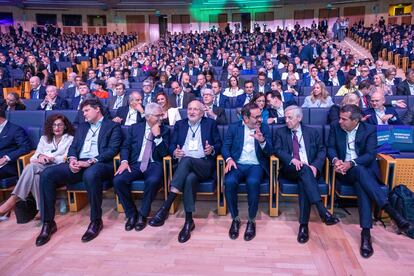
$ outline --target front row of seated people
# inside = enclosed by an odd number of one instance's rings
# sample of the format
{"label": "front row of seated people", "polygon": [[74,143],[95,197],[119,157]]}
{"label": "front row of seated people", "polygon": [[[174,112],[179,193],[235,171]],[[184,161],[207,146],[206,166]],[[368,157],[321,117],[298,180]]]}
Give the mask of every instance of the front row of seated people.
{"label": "front row of seated people", "polygon": [[[81,241],[87,242],[97,237],[102,229],[102,193],[105,182],[113,180],[114,188],[126,213],[125,231],[142,231],[148,224],[154,227],[162,226],[168,217],[169,210],[179,193],[183,194],[185,222],[178,236],[180,243],[188,241],[195,226],[192,216],[195,211],[196,192],[200,181],[208,180],[214,174],[216,157],[221,153],[225,161],[224,191],[232,219],[229,231],[230,239],[238,239],[241,222],[238,211],[237,193],[240,183],[245,182],[248,196],[248,218],[244,235],[246,241],[252,240],[256,234],[255,220],[258,208],[260,182],[269,175],[269,157],[274,153],[281,162],[280,173],[282,177],[298,182],[300,212],[299,219],[298,243],[306,243],[309,238],[309,221],[311,205],[315,205],[321,220],[327,225],[335,225],[340,221],[324,207],[316,184],[322,173],[326,155],[336,172],[338,179],[354,186],[358,197],[358,206],[362,231],[360,252],[363,257],[370,257],[373,253],[370,231],[372,227],[371,201],[387,212],[402,232],[412,226],[391,207],[385,194],[380,188],[379,171],[376,161],[376,150],[377,142],[376,127],[363,122],[361,108],[352,104],[343,105],[339,111],[339,120],[331,125],[327,149],[323,145],[322,139],[314,128],[301,124],[302,112],[300,107],[293,105],[287,107],[284,111],[285,126],[277,129],[273,141],[268,126],[264,124],[259,106],[253,102],[246,105],[241,110],[243,120],[230,125],[222,144],[216,121],[205,116],[204,104],[197,100],[190,101],[187,108],[188,118],[176,122],[171,138],[167,128],[161,124],[164,113],[163,108],[154,102],[145,106],[145,120],[132,125],[123,140],[121,126],[104,116],[101,101],[92,98],[82,101],[81,106],[86,122],[80,124],[74,136],[72,127],[65,117],[57,115],[48,118],[44,129],[45,134],[41,139],[29,166],[25,168],[10,199],[0,207],[1,213],[8,212],[18,199],[23,201],[31,190],[39,204],[43,226],[36,240],[37,247],[46,244],[57,230],[55,219],[56,188],[72,183],[83,182],[86,188],[90,207],[90,223]],[[7,121],[4,111],[0,111],[0,174],[2,178],[16,176],[17,172],[15,164],[18,157],[30,151],[30,143],[23,129]],[[174,172],[167,198],[159,210],[149,219],[152,202],[161,186],[163,174],[162,158],[171,155],[174,165]],[[131,194],[131,183],[135,180],[144,180],[145,186],[141,207],[137,209]],[[114,176],[113,159],[120,151],[120,165]],[[67,163],[63,160],[67,154]]]}

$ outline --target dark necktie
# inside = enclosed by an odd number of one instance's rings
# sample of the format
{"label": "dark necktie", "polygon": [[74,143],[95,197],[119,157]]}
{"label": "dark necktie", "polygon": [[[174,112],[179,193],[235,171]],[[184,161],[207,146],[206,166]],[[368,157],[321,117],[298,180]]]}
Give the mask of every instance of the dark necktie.
{"label": "dark necktie", "polygon": [[152,155],[152,150],[153,136],[151,132],[150,132],[148,136],[146,144],[144,150],[143,156],[141,161],[140,168],[141,172],[145,172],[147,170],[151,155]]}
{"label": "dark necktie", "polygon": [[144,106],[146,106],[148,102],[149,96],[147,93],[144,97]]}
{"label": "dark necktie", "polygon": [[214,103],[212,103],[216,106],[218,106],[218,96],[215,96]]}
{"label": "dark necktie", "polygon": [[293,135],[292,141],[293,149],[293,158],[298,159],[296,160],[300,160],[299,149],[300,147],[297,135],[296,133],[298,132],[295,130],[292,131]]}
{"label": "dark necktie", "polygon": [[181,106],[181,95],[177,95],[177,99],[176,97],[177,103],[176,101],[177,108],[180,108]]}

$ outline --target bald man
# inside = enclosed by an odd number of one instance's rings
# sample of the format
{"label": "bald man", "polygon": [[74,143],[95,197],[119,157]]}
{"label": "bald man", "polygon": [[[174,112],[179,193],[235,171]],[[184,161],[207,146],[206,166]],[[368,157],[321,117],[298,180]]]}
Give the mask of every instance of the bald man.
{"label": "bald man", "polygon": [[31,88],[30,93],[30,99],[44,99],[46,95],[46,89],[43,85],[42,87],[39,77],[35,76],[34,76],[29,79],[29,83]]}
{"label": "bald man", "polygon": [[395,108],[387,106],[387,107],[384,106],[385,102],[385,97],[383,93],[379,92],[374,92],[371,96],[370,102],[372,107],[364,111],[364,115],[367,119],[366,122],[370,124],[377,125],[403,125],[403,123],[400,119],[398,114],[395,109]]}

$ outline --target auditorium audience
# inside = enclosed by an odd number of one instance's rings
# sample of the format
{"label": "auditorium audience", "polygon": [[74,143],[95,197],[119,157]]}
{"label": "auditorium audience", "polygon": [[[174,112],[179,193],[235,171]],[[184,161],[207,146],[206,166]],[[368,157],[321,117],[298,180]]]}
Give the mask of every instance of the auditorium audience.
{"label": "auditorium audience", "polygon": [[331,96],[329,96],[329,92],[328,92],[324,83],[320,81],[316,82],[311,91],[310,95],[306,97],[304,103],[302,104],[302,108],[307,107],[307,108],[312,107],[322,108],[326,107],[330,108],[333,104]]}

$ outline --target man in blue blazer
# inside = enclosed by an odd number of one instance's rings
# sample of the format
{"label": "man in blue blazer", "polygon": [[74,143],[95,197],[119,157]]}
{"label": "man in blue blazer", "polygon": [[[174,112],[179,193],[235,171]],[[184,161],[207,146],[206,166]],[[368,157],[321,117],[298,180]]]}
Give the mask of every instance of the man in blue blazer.
{"label": "man in blue blazer", "polygon": [[46,89],[45,87],[41,85],[39,77],[35,76],[34,76],[30,78],[29,83],[31,88],[30,93],[30,99],[44,99],[46,95]]}
{"label": "man in blue blazer", "polygon": [[72,98],[71,105],[71,109],[74,110],[81,110],[80,108],[83,101],[85,101],[89,92],[90,91],[88,85],[84,82],[82,82],[78,84],[79,96]]}
{"label": "man in blue blazer", "polygon": [[230,104],[229,99],[227,96],[223,95],[221,87],[221,82],[216,80],[213,80],[211,84],[213,92],[215,96],[214,101],[214,105],[215,105],[222,108],[232,108],[232,106]]}
{"label": "man in blue blazer", "polygon": [[122,125],[129,126],[139,122],[145,122],[145,114],[144,109],[142,106],[142,97],[140,93],[136,91],[132,91],[128,96],[128,100],[129,104],[126,106],[119,107],[116,111],[116,116],[111,120]]}
{"label": "man in blue blazer", "polygon": [[328,211],[323,204],[321,198],[318,188],[318,180],[321,175],[325,161],[326,155],[326,151],[322,139],[316,130],[310,127],[300,124],[303,117],[302,108],[293,105],[285,108],[285,114],[286,126],[277,129],[273,144],[275,149],[275,153],[281,163],[280,173],[281,177],[298,182],[300,215],[299,220],[300,225],[297,239],[299,243],[306,243],[309,238],[308,222],[310,217],[311,205],[315,205],[322,221],[327,225],[334,225],[340,221]]}
{"label": "man in blue blazer", "polygon": [[[285,124],[284,110],[289,106],[292,105],[296,105],[296,101],[291,101],[283,102],[281,96],[281,94],[277,91],[271,91],[273,92],[268,92],[266,95],[266,100],[268,108],[267,109],[269,113],[269,116],[267,124]],[[290,94],[292,93],[288,93],[286,94]]]}
{"label": "man in blue blazer", "polygon": [[225,173],[226,174],[224,183],[226,200],[233,220],[229,232],[229,238],[236,239],[239,235],[240,223],[240,219],[238,211],[238,185],[245,180],[248,194],[248,220],[244,236],[245,241],[251,241],[256,235],[255,218],[257,214],[260,191],[260,185],[265,174],[269,175],[269,159],[272,152],[271,135],[267,124],[262,123],[261,111],[256,103],[249,103],[242,108],[241,113],[244,120],[231,124],[225,136],[222,151],[223,158],[226,162]]}
{"label": "man in blue blazer", "polygon": [[170,146],[170,154],[176,162],[176,168],[171,183],[171,189],[166,200],[163,205],[149,222],[150,226],[162,226],[167,218],[169,210],[178,193],[183,192],[184,209],[186,213],[185,223],[178,237],[178,242],[183,243],[189,240],[191,236],[191,232],[195,227],[192,214],[195,210],[195,201],[198,182],[212,178],[214,174],[216,157],[220,152],[222,142],[218,130],[216,121],[212,119],[204,117],[204,106],[199,100],[194,100],[189,103],[187,110],[188,118],[179,121],[175,124]]}
{"label": "man in blue blazer", "polygon": [[67,110],[69,106],[67,101],[59,96],[58,95],[57,87],[52,85],[50,85],[46,87],[46,96],[43,102],[39,104],[38,108],[36,109],[41,110]]}
{"label": "man in blue blazer", "polygon": [[254,86],[253,81],[249,80],[244,83],[244,93],[236,97],[236,106],[237,108],[241,108],[245,105],[250,102],[253,97],[255,92],[254,90]]}
{"label": "man in blue blazer", "polygon": [[328,72],[326,72],[324,78],[324,82],[326,86],[341,86],[345,84],[345,78],[343,74],[338,74],[336,69],[333,65],[328,68]]}
{"label": "man in blue blazer", "polygon": [[403,123],[400,119],[399,116],[394,107],[391,106],[387,107],[384,106],[385,102],[385,98],[382,92],[376,92],[372,94],[370,99],[371,107],[367,109],[363,112],[367,123],[375,125],[403,125]]}
{"label": "man in blue blazer", "polygon": [[319,72],[317,67],[316,66],[312,66],[310,69],[310,74],[303,78],[302,85],[304,87],[309,87],[314,86],[315,83],[321,81],[322,78],[323,80],[323,77]]}
{"label": "man in blue blazer", "polygon": [[361,109],[355,105],[346,105],[340,108],[340,117],[339,122],[331,124],[328,142],[328,157],[336,172],[337,180],[354,186],[358,199],[358,205],[361,230],[361,240],[360,253],[362,257],[369,258],[373,253],[370,231],[372,227],[372,220],[371,201],[374,201],[378,207],[385,210],[396,223],[399,229],[403,231],[410,227],[410,223],[400,216],[390,205],[387,199],[387,195],[381,190],[380,171],[376,160],[377,136],[377,132],[376,127],[361,121],[362,117]]}
{"label": "man in blue blazer", "polygon": [[266,68],[266,76],[274,81],[275,80],[281,80],[281,77],[279,72],[275,66],[274,65],[272,60],[271,59],[267,59],[265,62]]}
{"label": "man in blue blazer", "polygon": [[68,163],[65,163],[50,167],[43,171],[40,177],[41,211],[41,216],[43,224],[42,230],[36,240],[36,245],[39,246],[43,245],[49,241],[52,235],[57,229],[54,219],[55,213],[56,189],[71,183],[83,182],[86,188],[91,211],[90,216],[91,223],[82,238],[82,242],[87,242],[97,237],[103,227],[102,218],[102,199],[103,183],[106,181],[112,181],[114,168],[113,167],[113,158],[119,151],[122,140],[122,132],[119,124],[113,122],[103,116],[103,107],[101,103],[98,99],[87,99],[81,105],[81,109],[87,122],[80,124],[77,129],[76,134],[70,147],[68,153]]}
{"label": "man in blue blazer", "polygon": [[31,148],[31,144],[29,139],[25,131],[21,127],[7,121],[6,118],[5,111],[0,109],[0,179],[17,176],[17,166],[16,162],[19,157],[30,152]]}
{"label": "man in blue blazer", "polygon": [[[127,219],[124,230],[129,231],[135,228],[136,231],[140,231],[145,228],[150,211],[152,202],[161,187],[163,175],[163,169],[162,164],[163,158],[169,154],[168,146],[169,140],[169,129],[161,125],[160,119],[163,113],[162,107],[155,103],[149,103],[145,108],[145,113],[146,121],[132,125],[129,129],[120,151],[121,163],[115,175],[114,182],[114,188],[125,211]],[[135,180],[144,180],[144,193],[141,208],[138,212],[131,193],[131,183]]]}

